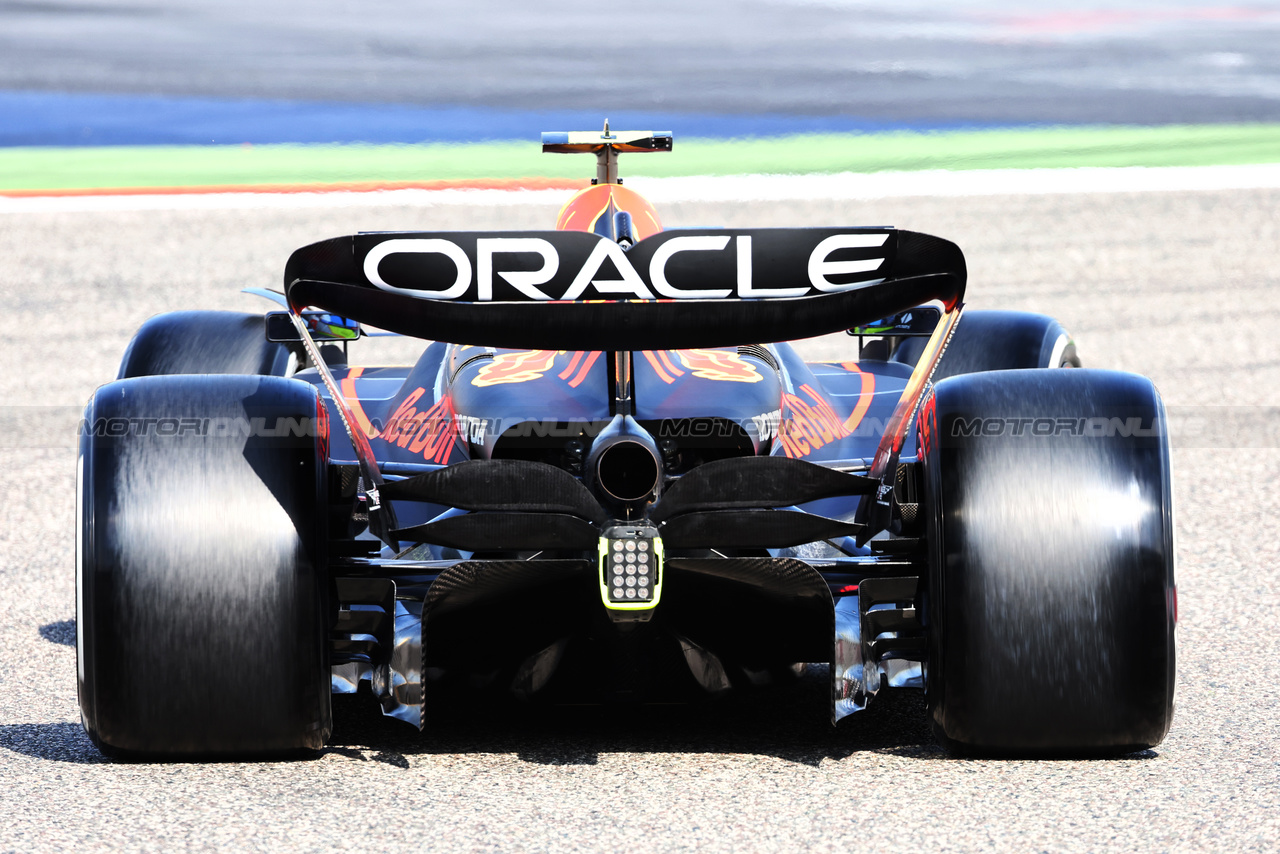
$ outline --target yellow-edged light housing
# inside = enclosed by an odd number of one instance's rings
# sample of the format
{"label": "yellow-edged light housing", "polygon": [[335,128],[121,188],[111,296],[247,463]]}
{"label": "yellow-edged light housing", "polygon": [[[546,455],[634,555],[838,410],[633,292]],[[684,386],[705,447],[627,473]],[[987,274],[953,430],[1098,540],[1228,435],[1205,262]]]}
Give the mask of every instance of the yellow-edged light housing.
{"label": "yellow-edged light housing", "polygon": [[606,608],[613,611],[651,611],[661,599],[663,560],[662,543],[654,527],[641,525],[616,525],[606,529],[599,541],[599,578],[601,598]]}

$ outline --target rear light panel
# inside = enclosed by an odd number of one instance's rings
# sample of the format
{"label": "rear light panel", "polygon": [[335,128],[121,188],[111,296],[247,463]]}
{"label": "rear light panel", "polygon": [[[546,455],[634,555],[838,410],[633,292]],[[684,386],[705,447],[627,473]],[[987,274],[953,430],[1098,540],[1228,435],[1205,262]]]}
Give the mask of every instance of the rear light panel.
{"label": "rear light panel", "polygon": [[639,525],[616,525],[605,529],[599,543],[600,587],[601,597],[605,607],[613,611],[649,611],[657,605],[661,596],[663,557],[662,543],[655,527]]}

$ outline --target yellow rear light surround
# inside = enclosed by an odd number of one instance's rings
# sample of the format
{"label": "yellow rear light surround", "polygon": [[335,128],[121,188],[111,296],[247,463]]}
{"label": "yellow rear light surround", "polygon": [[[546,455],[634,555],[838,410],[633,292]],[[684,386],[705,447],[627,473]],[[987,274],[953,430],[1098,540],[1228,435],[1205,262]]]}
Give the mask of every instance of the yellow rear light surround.
{"label": "yellow rear light surround", "polygon": [[651,611],[661,599],[663,564],[663,552],[661,540],[653,526],[620,524],[606,528],[599,542],[599,583],[602,602],[609,611]]}

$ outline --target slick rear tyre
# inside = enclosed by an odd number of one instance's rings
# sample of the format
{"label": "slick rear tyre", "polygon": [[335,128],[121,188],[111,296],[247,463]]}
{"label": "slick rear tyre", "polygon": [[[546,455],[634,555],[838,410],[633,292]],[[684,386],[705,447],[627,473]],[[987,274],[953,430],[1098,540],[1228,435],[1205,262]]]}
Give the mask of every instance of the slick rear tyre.
{"label": "slick rear tyre", "polygon": [[78,466],[77,607],[78,688],[84,726],[94,742],[108,756],[152,760],[229,756],[266,756],[321,748],[331,729],[327,639],[326,519],[327,419],[314,387],[300,381],[265,377],[172,376],[121,380],[99,388],[86,409]]}
{"label": "slick rear tyre", "polygon": [[[1027,312],[966,310],[940,361],[933,378],[934,383],[951,376],[987,371],[1041,368],[1081,367],[1074,343],[1063,327],[1051,317]],[[894,352],[891,359],[914,365],[927,340],[923,338],[906,338]]]}
{"label": "slick rear tyre", "polygon": [[1148,379],[1118,372],[1028,370],[965,375],[940,382],[921,413],[919,438],[924,463],[930,566],[928,597],[930,652],[927,673],[927,702],[937,738],[955,755],[1103,755],[1130,752],[1157,745],[1168,731],[1173,713],[1175,588],[1171,485],[1162,401]]}
{"label": "slick rear tyre", "polygon": [[117,379],[158,375],[193,374],[228,374],[284,376],[290,373],[290,353],[286,345],[266,340],[264,315],[222,311],[179,311],[153,316],[142,325],[126,350]]}

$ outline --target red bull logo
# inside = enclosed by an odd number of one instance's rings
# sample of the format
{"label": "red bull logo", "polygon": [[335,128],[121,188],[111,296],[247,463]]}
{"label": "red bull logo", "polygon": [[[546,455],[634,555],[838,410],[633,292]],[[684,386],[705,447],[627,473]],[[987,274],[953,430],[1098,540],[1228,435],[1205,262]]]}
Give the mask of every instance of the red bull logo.
{"label": "red bull logo", "polygon": [[381,433],[381,438],[415,454],[421,454],[427,461],[442,464],[447,464],[453,448],[455,436],[454,417],[449,397],[443,398],[421,412],[414,406],[426,391],[420,387],[408,395],[392,415]]}
{"label": "red bull logo", "polygon": [[850,432],[831,406],[817,391],[806,384],[799,389],[808,399],[789,393],[783,394],[783,402],[790,415],[780,424],[779,438],[786,456],[793,458],[803,457],[834,441],[849,436]]}
{"label": "red bull logo", "polygon": [[501,384],[520,383],[539,379],[552,368],[556,357],[562,351],[550,350],[530,350],[497,354],[492,361],[483,366],[476,377],[472,379],[472,385],[479,387],[487,387]]}
{"label": "red bull logo", "polygon": [[690,349],[676,351],[680,362],[692,372],[693,376],[710,380],[753,383],[761,381],[763,378],[754,365],[744,359],[734,351],[706,349]]}

